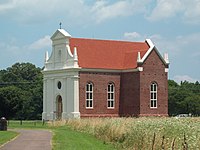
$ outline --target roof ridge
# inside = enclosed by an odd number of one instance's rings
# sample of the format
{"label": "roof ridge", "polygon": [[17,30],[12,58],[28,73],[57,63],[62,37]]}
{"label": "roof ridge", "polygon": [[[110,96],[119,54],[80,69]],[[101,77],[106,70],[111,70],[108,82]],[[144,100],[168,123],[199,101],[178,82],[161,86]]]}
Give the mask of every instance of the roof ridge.
{"label": "roof ridge", "polygon": [[89,40],[102,41],[106,41],[110,42],[108,41],[113,42],[118,42],[131,43],[144,43],[147,41],[131,41],[125,40],[121,40],[117,39],[119,40],[111,39],[100,39],[92,38],[88,38],[82,37],[84,38],[78,37],[72,37],[72,39],[76,39],[85,40]]}

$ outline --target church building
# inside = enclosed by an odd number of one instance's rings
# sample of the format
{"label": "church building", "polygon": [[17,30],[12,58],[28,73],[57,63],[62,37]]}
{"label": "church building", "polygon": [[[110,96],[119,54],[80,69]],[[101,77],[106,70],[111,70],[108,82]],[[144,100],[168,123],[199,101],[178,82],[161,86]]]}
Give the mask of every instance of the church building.
{"label": "church building", "polygon": [[42,119],[47,120],[66,119],[70,118],[91,117],[104,117],[137,116],[168,116],[168,71],[169,65],[168,54],[166,54],[162,57],[158,50],[149,38],[142,42],[108,40],[91,39],[83,38],[75,38],[63,29],[59,29],[51,36],[52,44],[52,51],[49,58],[47,51],[45,57],[45,66],[43,72],[43,108]]}

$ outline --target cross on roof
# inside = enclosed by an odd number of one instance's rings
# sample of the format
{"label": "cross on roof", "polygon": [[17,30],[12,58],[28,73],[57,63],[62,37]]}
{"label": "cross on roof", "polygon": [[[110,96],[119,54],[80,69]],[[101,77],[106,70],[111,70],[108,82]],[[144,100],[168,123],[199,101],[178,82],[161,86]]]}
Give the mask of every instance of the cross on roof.
{"label": "cross on roof", "polygon": [[61,28],[62,23],[60,21],[59,26],[60,24],[60,30]]}

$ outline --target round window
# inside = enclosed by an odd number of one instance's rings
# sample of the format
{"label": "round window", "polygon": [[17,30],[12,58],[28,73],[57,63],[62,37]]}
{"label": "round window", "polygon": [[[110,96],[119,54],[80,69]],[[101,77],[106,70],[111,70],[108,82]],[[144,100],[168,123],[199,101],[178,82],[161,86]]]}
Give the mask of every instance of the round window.
{"label": "round window", "polygon": [[62,84],[61,84],[60,80],[57,84],[58,89],[61,89]]}

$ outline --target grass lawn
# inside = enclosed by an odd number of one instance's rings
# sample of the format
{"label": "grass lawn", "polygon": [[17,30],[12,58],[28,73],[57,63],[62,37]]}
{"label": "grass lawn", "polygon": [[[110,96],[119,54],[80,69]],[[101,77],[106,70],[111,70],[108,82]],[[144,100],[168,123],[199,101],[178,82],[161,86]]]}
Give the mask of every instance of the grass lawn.
{"label": "grass lawn", "polygon": [[43,125],[41,121],[34,123],[34,121],[24,121],[21,126],[19,122],[10,122],[9,127],[20,128],[29,128],[33,129],[38,128],[51,130],[53,133],[53,141],[52,139],[53,150],[66,150],[74,149],[72,150],[97,149],[104,149],[102,150],[111,149],[123,149],[146,150],[169,149],[185,149],[189,149],[193,150],[200,149],[200,117],[194,118],[174,118],[144,117],[139,118],[96,118],[74,119],[70,119],[65,121],[55,122],[50,122]]}
{"label": "grass lawn", "polygon": [[92,149],[99,150],[109,150],[114,149],[113,145],[109,144],[104,144],[106,143],[102,141],[97,139],[93,136],[86,133],[78,132],[71,129],[67,126],[60,126],[54,125],[56,126],[50,126],[46,123],[44,124],[40,121],[21,121],[23,122],[17,121],[9,121],[9,128],[13,128],[38,129],[44,129],[51,130],[53,133],[52,146],[53,144],[53,150],[94,150]]}
{"label": "grass lawn", "polygon": [[18,135],[16,132],[10,131],[0,131],[0,146],[8,141],[12,139]]}
{"label": "grass lawn", "polygon": [[85,133],[78,132],[70,129],[71,128],[64,126],[66,127],[61,127],[53,129],[53,133],[55,134],[53,138],[53,150],[95,150],[110,150],[115,148],[113,146],[109,144],[105,144],[104,142],[98,140],[93,136],[89,135]]}

